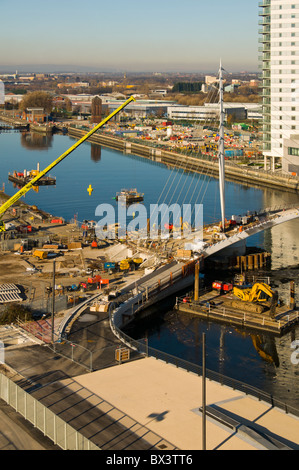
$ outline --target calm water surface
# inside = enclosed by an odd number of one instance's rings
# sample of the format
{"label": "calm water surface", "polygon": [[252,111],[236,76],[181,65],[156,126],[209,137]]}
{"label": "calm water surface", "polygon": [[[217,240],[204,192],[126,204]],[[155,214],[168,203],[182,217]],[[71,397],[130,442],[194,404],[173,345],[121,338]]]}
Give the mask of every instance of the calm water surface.
{"label": "calm water surface", "polygon": [[[145,194],[144,204],[147,208],[158,201],[168,203],[203,203],[204,223],[210,223],[220,219],[218,181],[206,175],[180,173],[138,157],[129,156],[106,148],[84,143],[50,173],[57,178],[56,187],[41,187],[38,194],[31,190],[25,197],[26,203],[33,204],[57,216],[61,216],[68,220],[77,215],[79,220],[89,219],[96,220],[95,209],[101,203],[114,203],[113,198],[119,189],[134,187]],[[299,366],[291,363],[291,342],[299,338],[299,327],[281,338],[252,334],[233,328],[205,322],[179,314],[172,309],[172,303],[164,304],[151,321],[131,331],[132,336],[143,338],[147,333],[150,346],[199,364],[201,363],[201,333],[206,332],[208,368],[260,388],[299,408],[299,391],[298,382]],[[44,168],[72,145],[75,140],[63,135],[47,136],[31,133],[1,133],[0,138],[0,186],[5,181],[5,192],[12,196],[17,190],[7,180],[9,172],[35,169],[38,163]],[[290,279],[294,279],[299,292],[298,264],[299,248],[299,220],[287,223],[252,238],[248,244],[266,249],[272,253],[272,276],[282,296],[288,297]],[[246,211],[298,202],[298,195],[268,189],[250,188],[243,185],[226,182],[226,205],[227,215],[247,213]],[[88,195],[87,188],[90,184],[94,189],[92,196]]]}

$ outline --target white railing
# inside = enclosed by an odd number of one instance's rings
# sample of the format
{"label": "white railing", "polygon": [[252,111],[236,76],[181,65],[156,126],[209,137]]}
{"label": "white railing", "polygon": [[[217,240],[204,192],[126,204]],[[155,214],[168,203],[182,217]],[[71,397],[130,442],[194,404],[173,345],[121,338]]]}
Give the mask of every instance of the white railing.
{"label": "white railing", "polygon": [[35,427],[41,431],[46,436],[52,440],[54,444],[65,450],[99,450],[101,449],[81,434],[41,403],[3,374],[0,374],[0,398],[2,399],[17,412],[20,414]]}

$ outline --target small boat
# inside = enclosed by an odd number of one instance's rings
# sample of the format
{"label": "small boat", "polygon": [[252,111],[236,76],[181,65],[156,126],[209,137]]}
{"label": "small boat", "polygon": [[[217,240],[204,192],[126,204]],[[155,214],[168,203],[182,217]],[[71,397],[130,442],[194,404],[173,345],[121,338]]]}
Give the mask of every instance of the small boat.
{"label": "small boat", "polygon": [[138,192],[136,188],[134,189],[129,189],[131,190],[126,189],[122,189],[120,192],[116,193],[115,201],[119,201],[129,203],[143,201],[144,197],[144,193],[142,193]]}

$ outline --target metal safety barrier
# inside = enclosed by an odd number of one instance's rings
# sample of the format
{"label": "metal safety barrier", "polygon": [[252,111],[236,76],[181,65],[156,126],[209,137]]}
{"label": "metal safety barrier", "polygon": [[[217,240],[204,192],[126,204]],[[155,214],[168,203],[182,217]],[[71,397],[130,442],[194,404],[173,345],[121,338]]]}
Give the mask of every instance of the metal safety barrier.
{"label": "metal safety barrier", "polygon": [[101,449],[81,434],[41,403],[7,377],[0,373],[0,398],[2,399],[17,412],[20,414],[36,428],[40,430],[43,434],[52,440],[54,444],[65,450],[99,450]]}

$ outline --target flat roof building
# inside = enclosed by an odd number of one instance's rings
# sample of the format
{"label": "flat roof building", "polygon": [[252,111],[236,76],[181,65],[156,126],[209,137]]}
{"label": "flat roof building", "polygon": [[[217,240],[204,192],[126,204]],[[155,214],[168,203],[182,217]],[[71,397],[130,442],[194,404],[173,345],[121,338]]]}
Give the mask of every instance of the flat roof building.
{"label": "flat roof building", "polygon": [[[168,108],[170,105],[174,105],[174,101],[154,100],[137,100],[139,101],[129,103],[126,107],[122,112],[122,114],[129,115],[134,118],[145,118],[151,116],[158,116],[162,117],[167,115]],[[125,101],[121,100],[109,100],[107,99],[102,101],[108,106],[110,112],[114,111]]]}
{"label": "flat roof building", "polygon": [[[202,122],[219,120],[219,104],[209,104],[207,103],[203,106],[183,106],[177,105],[168,107],[168,118],[175,120],[183,120],[198,121]],[[230,115],[234,115],[234,119],[242,120],[247,119],[247,110],[244,105],[240,104],[232,103],[225,103],[224,108],[226,119]]]}

